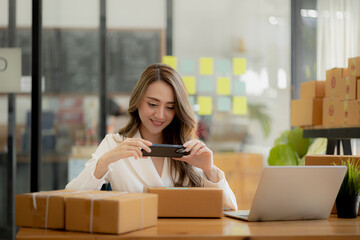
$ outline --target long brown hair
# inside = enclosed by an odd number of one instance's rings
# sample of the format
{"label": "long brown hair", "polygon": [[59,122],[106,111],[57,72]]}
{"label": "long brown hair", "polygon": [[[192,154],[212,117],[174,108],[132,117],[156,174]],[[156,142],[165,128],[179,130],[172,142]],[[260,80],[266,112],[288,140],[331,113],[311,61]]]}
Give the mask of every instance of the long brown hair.
{"label": "long brown hair", "polygon": [[[163,131],[163,138],[165,143],[170,144],[176,144],[181,145],[195,137],[196,121],[188,100],[185,86],[179,74],[171,67],[165,64],[158,63],[148,66],[141,76],[132,92],[130,98],[128,112],[130,116],[130,120],[125,127],[119,130],[119,133],[125,137],[133,137],[140,127],[141,122],[138,111],[138,107],[149,85],[156,81],[163,81],[171,86],[173,90],[175,99],[175,115],[172,121]],[[180,186],[199,187],[204,185],[201,177],[195,170],[193,166],[186,162],[171,159],[170,164],[171,172],[171,176],[175,186]]]}

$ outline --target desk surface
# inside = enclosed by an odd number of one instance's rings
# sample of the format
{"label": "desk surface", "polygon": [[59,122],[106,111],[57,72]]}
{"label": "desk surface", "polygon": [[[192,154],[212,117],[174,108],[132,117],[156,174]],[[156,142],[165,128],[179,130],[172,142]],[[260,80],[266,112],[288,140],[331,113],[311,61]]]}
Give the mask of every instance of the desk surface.
{"label": "desk surface", "polygon": [[294,221],[266,222],[247,222],[225,217],[218,219],[159,219],[157,226],[152,227],[141,230],[119,235],[92,234],[86,233],[29,228],[21,228],[17,234],[16,239],[42,239],[119,239],[154,239],[158,238],[167,239],[179,239],[183,238],[200,239],[207,239],[211,238],[224,239],[254,239],[290,239],[294,240],[305,239],[360,239],[360,217],[353,219],[340,219],[335,215],[331,215],[328,220]]}

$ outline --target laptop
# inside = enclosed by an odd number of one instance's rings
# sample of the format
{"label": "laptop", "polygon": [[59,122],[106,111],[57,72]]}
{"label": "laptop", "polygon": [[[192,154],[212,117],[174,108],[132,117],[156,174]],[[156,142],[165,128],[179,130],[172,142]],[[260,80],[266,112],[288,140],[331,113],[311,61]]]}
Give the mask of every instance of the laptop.
{"label": "laptop", "polygon": [[240,211],[224,212],[225,216],[248,221],[265,221],[296,220],[327,219],[330,214],[347,169],[346,166],[272,166],[264,168],[262,174],[250,211]]}

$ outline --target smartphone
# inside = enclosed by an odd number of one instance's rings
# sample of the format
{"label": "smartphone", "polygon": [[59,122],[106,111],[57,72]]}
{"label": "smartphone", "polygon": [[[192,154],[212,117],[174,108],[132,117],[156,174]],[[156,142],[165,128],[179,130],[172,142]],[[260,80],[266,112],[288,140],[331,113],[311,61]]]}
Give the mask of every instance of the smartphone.
{"label": "smartphone", "polygon": [[191,152],[186,152],[184,147],[181,145],[161,144],[152,144],[154,145],[150,146],[151,150],[151,152],[149,153],[143,149],[142,148],[142,152],[143,156],[147,156],[166,157],[174,157],[179,158],[185,155],[189,155],[190,153]]}

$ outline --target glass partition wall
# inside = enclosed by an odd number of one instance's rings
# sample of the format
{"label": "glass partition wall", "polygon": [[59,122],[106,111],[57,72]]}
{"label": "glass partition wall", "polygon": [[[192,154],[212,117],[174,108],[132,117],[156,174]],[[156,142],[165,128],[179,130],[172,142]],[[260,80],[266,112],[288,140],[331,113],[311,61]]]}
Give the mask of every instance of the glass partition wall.
{"label": "glass partition wall", "polygon": [[[198,122],[198,136],[215,152],[253,153],[260,154],[265,164],[269,150],[274,140],[283,131],[290,128],[290,101],[291,97],[290,64],[290,1],[276,0],[258,0],[246,2],[235,0],[132,0],[106,0],[106,105],[99,104],[101,50],[100,45],[100,4],[100,0],[47,0],[42,2],[42,122],[42,154],[40,190],[63,189],[67,183],[79,173],[99,143],[100,108],[106,108],[106,132],[116,132],[128,121],[127,110],[130,93],[144,69],[153,62],[168,62],[165,56],[177,58],[176,68],[186,82],[190,101]],[[16,47],[22,47],[22,82],[25,90],[16,95],[17,155],[16,193],[30,192],[30,166],[31,66],[31,0],[18,0],[16,6]],[[0,118],[1,136],[1,173],[6,171],[7,94],[0,94],[0,107],[4,113]],[[8,21],[8,0],[0,0],[0,47],[7,47]],[[6,199],[6,185],[1,180],[1,199]],[[0,200],[0,214],[4,213],[8,205]],[[0,219],[0,229],[6,229],[6,220]],[[203,60],[210,60],[211,64],[203,66]],[[240,66],[241,71],[234,71],[233,65]]]}

